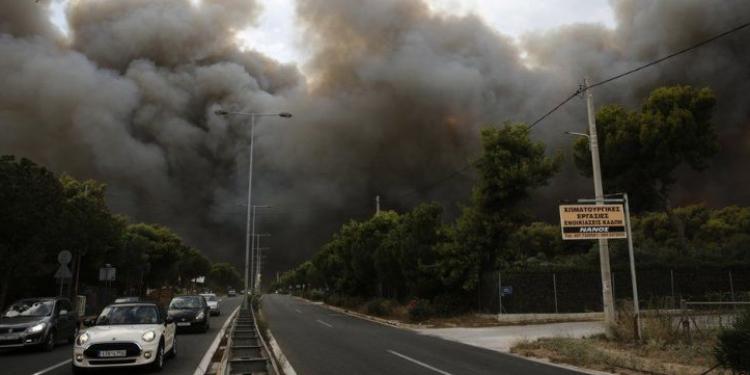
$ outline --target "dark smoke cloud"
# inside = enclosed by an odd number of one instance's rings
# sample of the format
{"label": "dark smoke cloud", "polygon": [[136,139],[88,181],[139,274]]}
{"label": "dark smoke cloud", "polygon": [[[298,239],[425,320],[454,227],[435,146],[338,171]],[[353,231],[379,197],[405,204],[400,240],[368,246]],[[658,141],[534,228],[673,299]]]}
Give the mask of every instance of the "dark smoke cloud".
{"label": "dark smoke cloud", "polygon": [[[217,107],[262,111],[291,111],[296,117],[290,121],[265,117],[258,119],[254,202],[276,206],[262,215],[258,231],[272,233],[269,270],[286,268],[308,256],[345,219],[370,215],[375,195],[382,194],[384,207],[404,209],[421,200],[439,200],[454,211],[455,203],[466,199],[471,185],[471,171],[430,189],[420,189],[464,166],[478,151],[478,128],[507,121],[531,121],[577,88],[584,74],[596,80],[633,67],[741,23],[750,10],[750,3],[738,0],[719,2],[692,0],[645,1],[621,0],[612,3],[617,16],[617,28],[579,24],[524,36],[519,44],[495,31],[476,16],[455,17],[433,14],[421,0],[297,0],[297,14],[313,56],[303,76],[295,65],[283,65],[255,51],[239,51],[232,40],[236,31],[252,24],[260,11],[256,2],[244,0],[204,0],[193,6],[189,0],[73,0],[68,10],[71,39],[65,43],[50,23],[46,6],[29,1],[3,0],[0,9],[0,152],[28,156],[58,171],[109,182],[111,206],[140,220],[165,222],[216,260],[241,262],[249,135],[246,119],[220,119],[212,114]],[[717,123],[724,146],[710,170],[678,194],[684,201],[703,200],[716,204],[750,202],[743,164],[750,159],[749,113],[742,100],[750,85],[747,31],[660,66],[597,89],[596,103],[621,102],[635,107],[652,88],[667,84],[684,83],[712,86],[720,97]],[[565,151],[572,141],[562,131],[585,129],[584,103],[576,99],[534,130],[533,136]],[[542,215],[549,214],[558,199],[590,194],[590,183],[569,167],[535,199]],[[682,181],[695,180],[695,174],[685,173]]]}

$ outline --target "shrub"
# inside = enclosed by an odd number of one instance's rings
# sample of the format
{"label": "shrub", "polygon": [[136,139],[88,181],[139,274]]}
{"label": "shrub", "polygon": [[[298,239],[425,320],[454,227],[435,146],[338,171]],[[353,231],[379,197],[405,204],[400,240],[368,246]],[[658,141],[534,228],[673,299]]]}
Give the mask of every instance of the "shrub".
{"label": "shrub", "polygon": [[733,328],[722,331],[718,337],[719,341],[714,351],[717,362],[724,367],[740,372],[746,372],[750,371],[750,310],[745,310],[738,319]]}
{"label": "shrub", "polygon": [[309,292],[307,298],[313,301],[322,301],[324,300],[326,296],[324,292],[316,289]]}
{"label": "shrub", "polygon": [[470,305],[466,300],[466,298],[458,294],[442,294],[444,295],[439,295],[433,298],[432,303],[432,307],[435,314],[442,317],[449,317],[463,314],[467,312]]}
{"label": "shrub", "polygon": [[365,310],[367,314],[371,315],[384,317],[392,314],[394,307],[394,302],[385,299],[380,298],[369,301],[365,306]]}
{"label": "shrub", "polygon": [[411,300],[407,306],[407,312],[410,320],[416,322],[423,321],[431,317],[434,313],[433,309],[428,300],[419,300]]}

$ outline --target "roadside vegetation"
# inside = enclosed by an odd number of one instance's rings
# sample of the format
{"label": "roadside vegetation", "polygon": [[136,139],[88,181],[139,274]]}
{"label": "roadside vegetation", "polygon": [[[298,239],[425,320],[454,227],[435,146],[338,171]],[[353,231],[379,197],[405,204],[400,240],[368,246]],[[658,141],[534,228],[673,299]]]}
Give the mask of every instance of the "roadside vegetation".
{"label": "roadside vegetation", "polygon": [[[704,374],[708,372],[715,374],[732,374],[750,370],[750,311],[746,311],[738,320],[734,326],[723,330],[719,328],[688,331],[681,328],[672,314],[660,314],[649,316],[644,319],[643,339],[639,342],[635,341],[633,336],[632,321],[628,319],[620,319],[615,327],[614,334],[611,338],[601,335],[581,339],[573,338],[547,338],[529,342],[520,342],[511,349],[516,354],[547,359],[555,362],[621,374],[657,374],[680,375]],[[619,316],[629,316],[627,311],[621,311]]]}
{"label": "roadside vegetation", "polygon": [[219,289],[241,285],[238,273],[231,265],[224,263],[213,264],[200,250],[186,245],[178,235],[166,227],[156,224],[134,222],[126,216],[113,213],[105,202],[106,186],[94,180],[78,180],[68,175],[58,175],[27,159],[7,155],[0,158],[0,260],[0,308],[20,297],[59,294],[53,276],[58,267],[57,254],[64,249],[70,251],[74,257],[70,265],[74,277],[66,282],[66,292],[78,273],[80,285],[99,285],[98,269],[108,263],[117,267],[117,280],[111,285],[126,295],[139,295],[147,289],[164,287],[185,288],[191,286],[191,280],[199,276],[207,276],[209,283]]}
{"label": "roadside vegetation", "polygon": [[[379,316],[397,316],[404,320],[421,321],[434,317],[456,317],[472,312],[491,312],[482,303],[483,291],[497,286],[497,277],[488,280],[485,276],[494,272],[593,271],[599,268],[598,250],[593,241],[562,241],[559,225],[542,221],[531,215],[529,199],[557,173],[563,156],[551,153],[543,143],[534,141],[525,124],[506,124],[500,127],[483,129],[481,133],[482,154],[471,163],[477,176],[472,193],[455,220],[447,220],[443,207],[435,203],[423,203],[406,212],[385,211],[368,219],[348,222],[309,260],[282,275],[271,288],[300,294],[313,299]],[[630,110],[617,105],[603,106],[597,114],[605,187],[607,192],[628,192],[632,200],[634,237],[638,267],[661,270],[668,276],[672,267],[713,268],[750,267],[750,207],[713,208],[698,204],[673,208],[669,194],[677,181],[677,169],[701,171],[718,151],[718,143],[711,119],[716,102],[711,90],[682,86],[655,89],[638,110]],[[575,165],[583,176],[590,176],[591,166],[586,138],[580,138],[572,146]],[[610,241],[613,268],[627,269],[628,259],[625,241]]]}

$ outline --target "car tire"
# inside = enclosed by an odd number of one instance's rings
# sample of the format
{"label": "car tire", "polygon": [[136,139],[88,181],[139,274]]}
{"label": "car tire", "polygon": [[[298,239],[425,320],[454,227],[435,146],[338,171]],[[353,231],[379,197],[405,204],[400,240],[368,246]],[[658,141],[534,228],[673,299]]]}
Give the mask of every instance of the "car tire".
{"label": "car tire", "polygon": [[169,354],[168,352],[168,357],[171,359],[177,356],[177,339],[176,334],[173,338],[173,342],[172,349],[171,347]]}
{"label": "car tire", "polygon": [[154,361],[149,365],[151,372],[159,372],[163,370],[164,366],[165,357],[164,348],[164,343],[161,341],[157,351]]}
{"label": "car tire", "polygon": [[44,342],[41,347],[43,351],[49,352],[55,349],[57,342],[57,338],[55,330],[50,330],[45,338]]}

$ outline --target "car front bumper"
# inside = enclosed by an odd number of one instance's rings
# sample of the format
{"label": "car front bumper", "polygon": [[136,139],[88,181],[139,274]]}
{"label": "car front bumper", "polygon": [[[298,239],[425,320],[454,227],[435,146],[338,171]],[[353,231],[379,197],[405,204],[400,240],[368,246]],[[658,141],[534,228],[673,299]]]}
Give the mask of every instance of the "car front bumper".
{"label": "car front bumper", "polygon": [[[95,343],[88,344],[84,347],[74,346],[73,355],[73,365],[77,367],[88,368],[103,368],[122,367],[141,366],[150,364],[155,361],[159,344],[158,339],[150,343],[135,343],[139,348],[139,352],[130,356],[130,352],[126,357],[103,358],[97,357],[85,352]],[[98,343],[102,345],[107,343]]]}
{"label": "car front bumper", "polygon": [[9,335],[4,335],[0,336],[0,349],[11,348],[17,348],[29,346],[33,346],[38,345],[44,343],[45,334],[42,331],[41,333],[29,334],[24,333]]}

